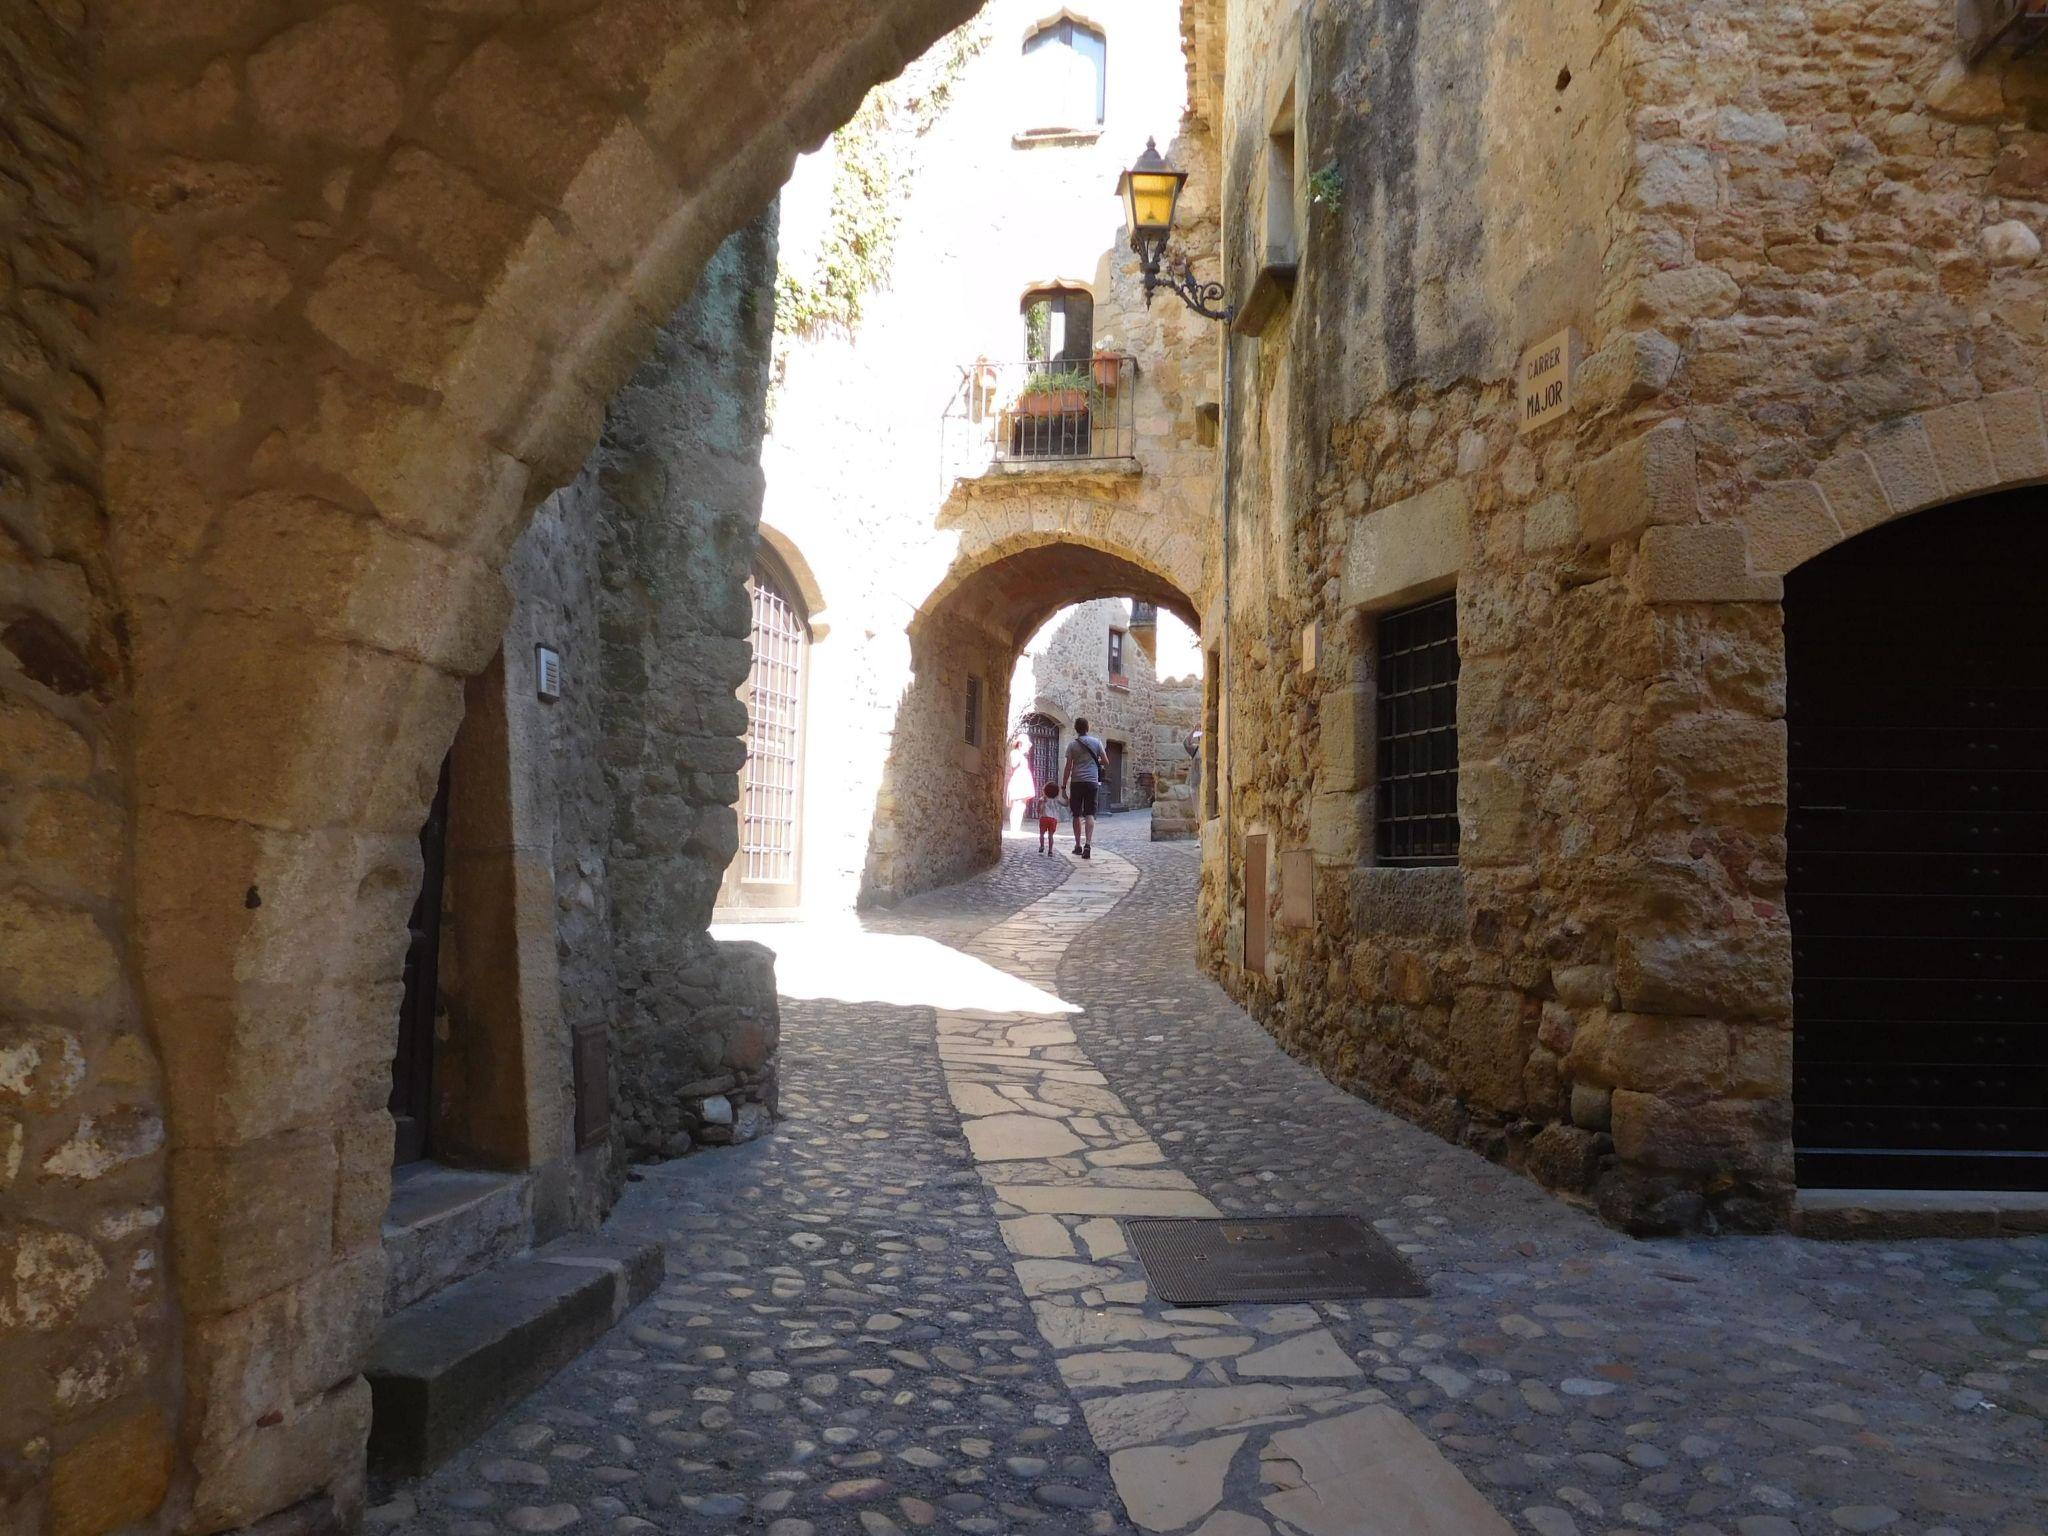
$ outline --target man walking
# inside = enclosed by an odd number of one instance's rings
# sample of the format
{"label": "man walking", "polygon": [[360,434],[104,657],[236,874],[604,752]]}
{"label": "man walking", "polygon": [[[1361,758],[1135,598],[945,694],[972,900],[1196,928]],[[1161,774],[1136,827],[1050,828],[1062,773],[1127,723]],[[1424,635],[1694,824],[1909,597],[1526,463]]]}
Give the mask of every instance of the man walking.
{"label": "man walking", "polygon": [[1084,859],[1092,858],[1092,837],[1102,776],[1106,762],[1106,746],[1090,733],[1088,719],[1078,716],[1075,721],[1076,736],[1066,751],[1060,792],[1070,798],[1076,854]]}

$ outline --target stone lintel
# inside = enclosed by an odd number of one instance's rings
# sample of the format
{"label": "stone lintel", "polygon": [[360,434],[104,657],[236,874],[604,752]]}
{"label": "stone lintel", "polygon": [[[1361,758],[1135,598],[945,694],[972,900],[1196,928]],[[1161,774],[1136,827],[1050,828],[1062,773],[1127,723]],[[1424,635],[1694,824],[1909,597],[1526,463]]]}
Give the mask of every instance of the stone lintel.
{"label": "stone lintel", "polygon": [[1346,608],[1389,609],[1406,600],[1431,595],[1451,587],[1470,554],[1469,497],[1463,482],[1453,478],[1403,500],[1351,520],[1341,583],[1341,601]]}

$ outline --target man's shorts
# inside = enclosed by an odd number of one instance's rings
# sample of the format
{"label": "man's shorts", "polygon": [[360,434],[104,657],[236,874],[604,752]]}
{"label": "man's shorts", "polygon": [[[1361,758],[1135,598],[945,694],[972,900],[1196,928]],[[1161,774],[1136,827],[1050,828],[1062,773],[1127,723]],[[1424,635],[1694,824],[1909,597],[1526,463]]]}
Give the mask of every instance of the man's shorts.
{"label": "man's shorts", "polygon": [[1092,817],[1097,814],[1097,797],[1099,785],[1093,782],[1075,781],[1070,784],[1069,791],[1073,815],[1077,817],[1087,816]]}

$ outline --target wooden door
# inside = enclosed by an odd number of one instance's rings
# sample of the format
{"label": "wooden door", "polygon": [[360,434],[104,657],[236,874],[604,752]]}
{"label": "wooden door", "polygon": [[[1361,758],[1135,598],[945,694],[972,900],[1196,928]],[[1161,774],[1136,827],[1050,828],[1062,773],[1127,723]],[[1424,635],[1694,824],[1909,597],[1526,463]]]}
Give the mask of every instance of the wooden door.
{"label": "wooden door", "polygon": [[438,1008],[438,968],[450,779],[449,761],[444,759],[434,800],[419,837],[423,860],[422,886],[410,918],[399,1032],[389,1107],[395,1123],[394,1166],[420,1160],[429,1153],[431,1142],[435,1024]]}
{"label": "wooden door", "polygon": [[1792,573],[1786,584],[1790,793],[1788,901],[1794,938],[1796,1166],[1802,1186],[2048,1189],[2048,627],[2038,589],[2048,562],[2048,518],[2035,491],[1925,512],[1854,538]]}
{"label": "wooden door", "polygon": [[1107,807],[1116,810],[1124,809],[1124,743],[1111,741],[1106,743],[1106,782],[1104,789]]}

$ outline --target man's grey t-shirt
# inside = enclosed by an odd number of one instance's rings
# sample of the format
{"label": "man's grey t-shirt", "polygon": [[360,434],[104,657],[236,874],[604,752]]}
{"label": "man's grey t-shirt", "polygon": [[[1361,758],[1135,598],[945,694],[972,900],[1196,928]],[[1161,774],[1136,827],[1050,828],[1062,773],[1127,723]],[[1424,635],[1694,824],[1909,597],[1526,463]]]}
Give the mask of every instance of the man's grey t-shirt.
{"label": "man's grey t-shirt", "polygon": [[1098,783],[1102,781],[1097,757],[1106,758],[1106,747],[1096,736],[1090,734],[1077,738],[1068,745],[1066,756],[1070,769],[1070,782]]}

